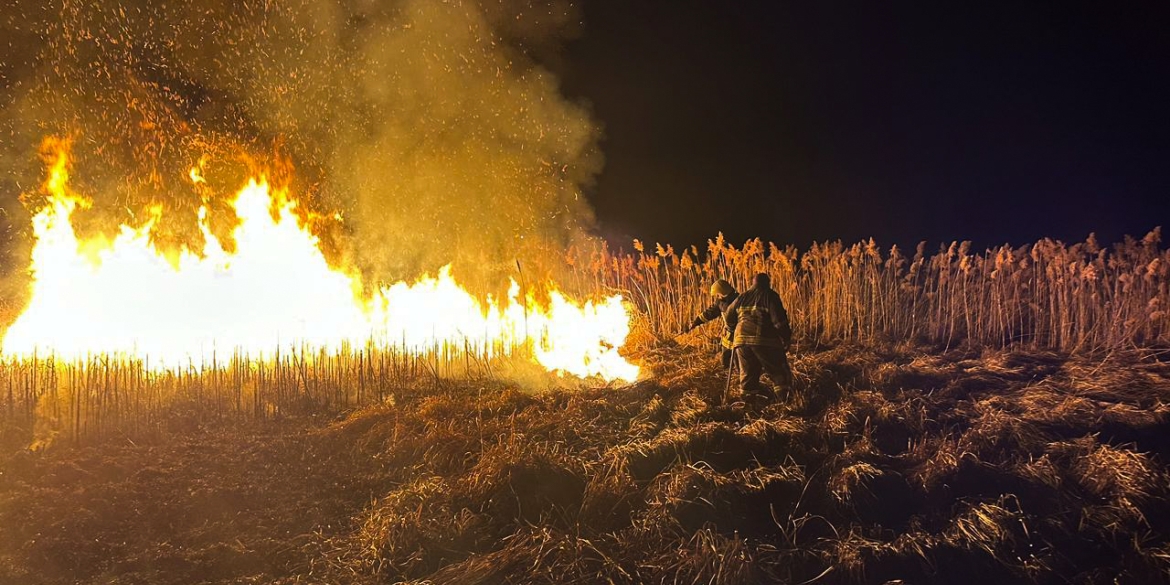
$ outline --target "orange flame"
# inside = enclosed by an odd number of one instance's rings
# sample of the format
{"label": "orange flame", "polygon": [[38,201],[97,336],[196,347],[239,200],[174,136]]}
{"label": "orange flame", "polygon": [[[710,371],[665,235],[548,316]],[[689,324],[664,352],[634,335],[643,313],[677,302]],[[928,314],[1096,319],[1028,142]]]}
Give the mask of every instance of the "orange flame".
{"label": "orange flame", "polygon": [[[30,304],[3,336],[2,353],[22,357],[37,351],[70,360],[103,353],[128,354],[150,360],[152,367],[165,368],[208,363],[214,353],[240,352],[264,357],[279,347],[293,345],[340,351],[344,345],[373,343],[417,353],[444,343],[489,354],[501,347],[530,347],[534,359],[548,370],[577,376],[632,381],[639,371],[618,353],[629,332],[630,313],[620,296],[580,303],[553,289],[547,307],[530,297],[521,300],[519,287],[513,280],[507,300],[482,302],[454,281],[447,266],[435,277],[424,276],[412,284],[397,282],[363,298],[360,278],[355,272],[331,268],[318,247],[318,240],[296,219],[296,202],[280,189],[274,192],[263,177],[251,179],[231,204],[239,221],[232,235],[237,246],[229,253],[209,229],[206,206],[198,211],[205,244],[199,253],[184,249],[170,261],[150,243],[151,231],[162,211],[154,208],[152,218],[139,227],[123,225],[113,241],[79,241],[71,221],[72,213],[89,202],[68,189],[68,148],[60,141],[45,141],[53,154],[44,190],[49,201],[32,219],[35,241],[30,269],[32,280]],[[190,178],[195,183],[204,181],[198,169],[191,169]]]}

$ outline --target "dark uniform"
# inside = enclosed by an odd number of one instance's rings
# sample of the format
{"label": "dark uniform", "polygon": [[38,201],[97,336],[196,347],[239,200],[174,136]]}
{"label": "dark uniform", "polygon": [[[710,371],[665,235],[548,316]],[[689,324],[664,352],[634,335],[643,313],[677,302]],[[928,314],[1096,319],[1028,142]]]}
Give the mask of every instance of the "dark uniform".
{"label": "dark uniform", "polygon": [[[711,321],[722,318],[726,310],[738,297],[738,293],[733,290],[730,294],[721,297],[694,319],[687,330],[688,331]],[[721,360],[724,368],[729,367],[732,359],[732,331],[725,324],[720,338],[722,349]]]}
{"label": "dark uniform", "polygon": [[740,371],[739,376],[740,388],[745,396],[755,394],[772,395],[771,391],[760,382],[760,373],[767,373],[772,380],[786,390],[791,390],[792,376],[786,357],[786,350],[791,344],[792,333],[786,311],[779,296],[771,287],[769,275],[761,273],[756,276],[754,287],[744,292],[729,306],[724,314],[726,325],[733,333],[732,343]]}

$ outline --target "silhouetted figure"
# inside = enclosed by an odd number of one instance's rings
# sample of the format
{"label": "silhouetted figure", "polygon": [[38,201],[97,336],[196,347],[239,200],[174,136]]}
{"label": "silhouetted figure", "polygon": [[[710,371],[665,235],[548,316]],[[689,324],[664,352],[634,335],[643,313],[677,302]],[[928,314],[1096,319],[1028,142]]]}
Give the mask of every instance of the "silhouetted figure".
{"label": "silhouetted figure", "polygon": [[761,396],[774,399],[773,391],[760,382],[761,373],[765,373],[786,392],[791,391],[792,375],[785,353],[791,344],[792,333],[786,310],[778,294],[771,288],[769,275],[760,272],[755,278],[754,286],[741,294],[725,311],[724,318],[728,329],[733,332],[732,343],[739,368],[739,384],[744,397]]}
{"label": "silhouetted figure", "polygon": [[[728,281],[721,279],[713,283],[710,290],[710,295],[716,298],[713,304],[708,307],[687,326],[683,332],[688,332],[706,323],[723,317],[727,309],[738,297],[738,293]],[[720,338],[722,349],[721,361],[725,369],[729,367],[733,356],[732,349],[732,330],[727,327],[724,321],[723,331]]]}

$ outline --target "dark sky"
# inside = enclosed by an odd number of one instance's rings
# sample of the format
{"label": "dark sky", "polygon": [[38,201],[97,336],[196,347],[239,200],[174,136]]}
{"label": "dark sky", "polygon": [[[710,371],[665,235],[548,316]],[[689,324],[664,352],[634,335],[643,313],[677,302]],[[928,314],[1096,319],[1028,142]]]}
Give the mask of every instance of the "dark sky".
{"label": "dark sky", "polygon": [[632,237],[677,244],[701,244],[721,230],[737,244],[752,236],[805,247],[814,240],[875,238],[884,245],[971,239],[978,246],[1028,242],[1047,236],[1077,242],[1093,231],[1105,242],[1127,233],[1139,236],[1170,218],[1170,1],[1078,4],[1067,2],[760,2],[584,0],[584,35],[568,46],[562,73],[566,93],[588,101],[605,128],[605,169],[590,191],[603,234],[620,244]]}

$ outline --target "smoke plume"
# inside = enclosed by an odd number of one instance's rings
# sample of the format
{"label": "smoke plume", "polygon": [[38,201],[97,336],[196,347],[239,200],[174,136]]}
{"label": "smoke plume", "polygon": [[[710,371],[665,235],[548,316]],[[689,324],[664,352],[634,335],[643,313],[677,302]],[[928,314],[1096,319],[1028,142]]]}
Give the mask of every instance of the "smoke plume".
{"label": "smoke plume", "polygon": [[196,0],[168,3],[139,0],[18,0],[0,19],[0,163],[8,272],[19,272],[28,261],[28,215],[18,196],[34,194],[43,172],[35,151],[43,135],[68,136],[73,142],[75,190],[94,199],[94,207],[79,218],[82,231],[104,232],[123,222],[140,224],[149,205],[162,204],[165,215],[154,236],[160,248],[200,245],[196,209],[209,202],[214,232],[231,227],[217,212],[226,200],[193,189],[187,170],[202,164],[209,184],[226,198],[259,168],[288,183],[306,208],[343,219],[317,225],[332,260],[360,268],[368,282],[408,279],[452,262],[457,276],[476,283],[499,283],[515,273],[517,260],[534,273],[550,273],[566,246],[584,237],[593,218],[580,190],[599,172],[598,129],[585,108],[562,97],[555,76],[540,64],[578,30],[579,13],[571,3],[559,0],[504,1],[490,0]]}

